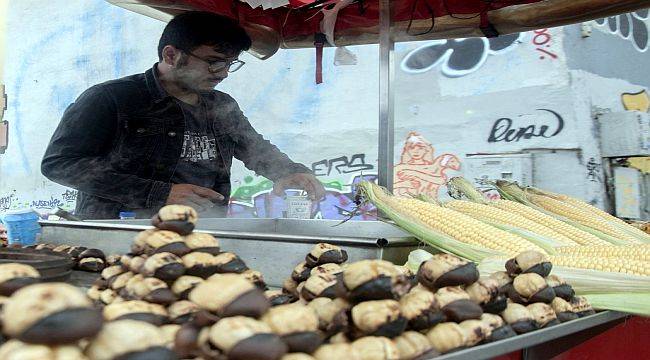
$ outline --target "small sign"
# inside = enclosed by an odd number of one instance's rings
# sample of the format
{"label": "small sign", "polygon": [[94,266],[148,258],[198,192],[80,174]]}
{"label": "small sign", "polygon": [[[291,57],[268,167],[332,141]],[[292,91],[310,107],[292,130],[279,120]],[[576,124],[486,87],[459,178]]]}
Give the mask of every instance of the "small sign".
{"label": "small sign", "polygon": [[311,207],[312,203],[307,196],[286,196],[287,214],[287,218],[300,219],[311,219]]}

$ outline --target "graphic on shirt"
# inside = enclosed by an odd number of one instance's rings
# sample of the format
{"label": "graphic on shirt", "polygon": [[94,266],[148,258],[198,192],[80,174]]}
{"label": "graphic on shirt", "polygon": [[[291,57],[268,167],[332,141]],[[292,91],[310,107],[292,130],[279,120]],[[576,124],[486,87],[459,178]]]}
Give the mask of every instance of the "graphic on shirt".
{"label": "graphic on shirt", "polygon": [[181,156],[181,161],[196,162],[210,160],[214,160],[216,157],[216,143],[214,138],[205,134],[206,133],[185,132]]}

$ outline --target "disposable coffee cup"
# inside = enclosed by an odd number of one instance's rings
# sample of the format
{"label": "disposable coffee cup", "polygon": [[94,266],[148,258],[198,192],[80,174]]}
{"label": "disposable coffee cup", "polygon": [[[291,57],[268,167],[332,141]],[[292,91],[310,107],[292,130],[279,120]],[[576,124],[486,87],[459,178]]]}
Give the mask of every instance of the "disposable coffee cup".
{"label": "disposable coffee cup", "polygon": [[286,196],[286,217],[294,219],[311,219],[311,209],[312,203],[308,196],[296,195]]}
{"label": "disposable coffee cup", "polygon": [[8,244],[10,245],[15,244],[23,246],[28,246],[33,245],[37,242],[41,229],[38,221],[39,217],[37,213],[31,209],[21,209],[23,210],[9,211],[2,218],[2,222],[5,226],[7,231]]}

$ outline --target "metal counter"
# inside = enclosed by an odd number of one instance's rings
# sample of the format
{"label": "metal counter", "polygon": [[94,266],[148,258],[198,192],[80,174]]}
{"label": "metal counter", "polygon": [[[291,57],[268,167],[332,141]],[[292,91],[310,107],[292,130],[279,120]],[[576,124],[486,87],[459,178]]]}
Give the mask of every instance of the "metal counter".
{"label": "metal counter", "polygon": [[[196,231],[207,232],[219,239],[222,250],[233,252],[240,256],[250,268],[261,271],[266,281],[270,286],[279,287],[290,274],[294,266],[303,260],[315,243],[326,242],[341,246],[348,252],[349,262],[365,259],[383,259],[399,264],[405,263],[409,252],[417,248],[419,241],[397,227],[383,222],[371,221],[351,221],[338,225],[339,221],[325,220],[264,219],[200,219],[197,224]],[[138,232],[151,227],[148,220],[113,220],[111,221],[76,222],[64,221],[41,221],[42,235],[40,242],[58,244],[77,245],[102,249],[107,255],[128,253],[134,237]]]}

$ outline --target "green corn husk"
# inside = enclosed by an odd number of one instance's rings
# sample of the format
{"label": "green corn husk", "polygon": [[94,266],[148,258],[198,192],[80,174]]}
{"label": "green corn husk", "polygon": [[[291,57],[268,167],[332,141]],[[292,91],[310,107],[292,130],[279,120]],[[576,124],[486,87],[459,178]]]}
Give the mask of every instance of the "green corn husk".
{"label": "green corn husk", "polygon": [[399,210],[392,207],[386,202],[381,200],[379,195],[375,191],[383,192],[383,196],[392,196],[379,186],[369,182],[365,181],[360,183],[358,188],[361,195],[370,201],[381,211],[399,226],[419,239],[429,245],[443,252],[450,253],[471,261],[478,261],[486,257],[505,256],[503,253],[493,250],[465,243],[457,240],[441,232],[436,231],[421,221],[399,212]]}
{"label": "green corn husk", "polygon": [[[650,293],[650,277],[644,276],[633,275],[622,273],[583,269],[558,266],[554,265],[551,273],[557,275],[570,284],[578,295],[582,295],[604,293]],[[490,258],[484,260],[479,263],[478,267],[482,276],[488,276],[493,273],[504,270],[506,259],[502,258]]]}
{"label": "green corn husk", "polygon": [[462,177],[454,177],[449,180],[447,184],[448,192],[450,196],[456,199],[460,199],[464,196],[469,200],[473,202],[489,205],[490,201],[477,189],[466,179]]}
{"label": "green corn husk", "polygon": [[595,294],[586,294],[584,296],[594,309],[599,310],[613,310],[637,315],[650,317],[650,293],[597,293]]}

